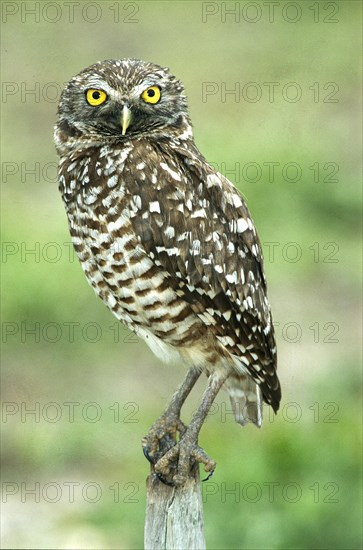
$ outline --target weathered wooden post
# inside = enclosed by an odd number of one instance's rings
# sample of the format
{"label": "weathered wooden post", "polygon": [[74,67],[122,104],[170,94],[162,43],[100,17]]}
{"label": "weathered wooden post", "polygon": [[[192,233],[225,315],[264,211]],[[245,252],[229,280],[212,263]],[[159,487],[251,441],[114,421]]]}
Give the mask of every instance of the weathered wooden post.
{"label": "weathered wooden post", "polygon": [[153,472],[147,477],[146,513],[144,539],[145,550],[205,550],[203,505],[199,473],[199,464],[195,463],[185,484],[181,487],[172,487],[161,482]]}

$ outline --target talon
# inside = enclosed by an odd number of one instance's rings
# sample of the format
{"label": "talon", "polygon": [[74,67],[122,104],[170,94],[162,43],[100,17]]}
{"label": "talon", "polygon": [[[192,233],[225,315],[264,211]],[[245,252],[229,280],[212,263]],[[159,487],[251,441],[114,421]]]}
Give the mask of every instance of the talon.
{"label": "talon", "polygon": [[154,464],[155,462],[154,458],[150,455],[149,450],[150,449],[146,446],[144,446],[142,447],[143,453],[145,457],[150,463],[150,464]]}
{"label": "talon", "polygon": [[169,450],[173,448],[176,443],[178,432],[180,438],[185,433],[186,427],[177,415],[178,414],[163,414],[153,425],[146,436],[142,440],[143,453],[147,460],[154,466]]}
{"label": "talon", "polygon": [[216,467],[215,461],[210,458],[202,448],[195,443],[195,434],[193,437],[187,430],[185,437],[183,438],[165,453],[154,465],[154,470],[156,474],[161,476],[163,481],[168,478],[172,478],[171,486],[180,486],[184,484],[189,476],[190,470],[195,463],[204,463],[205,471],[209,472],[207,476],[203,481],[206,481],[211,478]]}
{"label": "talon", "polygon": [[173,481],[169,481],[163,476],[160,473],[154,472],[154,477],[155,475],[157,479],[164,484],[171,487],[175,487],[175,485]]}
{"label": "talon", "polygon": [[202,482],[208,481],[213,475],[215,471],[215,468],[213,468],[209,473],[206,478],[202,479]]}

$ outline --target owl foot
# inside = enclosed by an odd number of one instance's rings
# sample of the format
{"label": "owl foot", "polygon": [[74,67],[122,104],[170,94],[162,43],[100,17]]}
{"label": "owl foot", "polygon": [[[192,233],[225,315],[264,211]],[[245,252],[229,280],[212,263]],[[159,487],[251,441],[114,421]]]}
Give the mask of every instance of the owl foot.
{"label": "owl foot", "polygon": [[168,407],[158,420],[153,425],[146,436],[142,439],[142,444],[144,455],[152,465],[156,464],[171,448],[175,446],[177,439],[181,439],[187,428],[181,420],[180,415],[181,409],[184,402],[200,375],[200,369],[191,366],[184,380],[174,394]]}
{"label": "owl foot", "polygon": [[204,463],[204,468],[208,475],[203,481],[208,480],[213,474],[216,467],[216,462],[208,456],[206,452],[200,447],[197,442],[198,438],[196,434],[187,429],[180,441],[168,450],[154,465],[154,469],[155,473],[162,482],[168,485],[179,486],[183,485],[189,477],[191,468],[197,463]]}
{"label": "owl foot", "polygon": [[[198,435],[213,402],[218,392],[229,375],[228,371],[221,373],[214,373],[209,376],[208,384],[201,401],[200,405],[193,415],[190,425],[186,427],[180,419],[180,412],[181,406],[199,376],[198,369],[193,367],[188,372],[186,379],[174,395],[168,409],[155,423],[142,441],[145,456],[152,464],[152,471],[160,480],[168,485],[179,486],[183,485],[191,474],[197,470],[197,464],[202,463],[208,475],[203,481],[210,479],[214,472],[216,464],[198,444]],[[176,439],[179,432],[179,440]]]}
{"label": "owl foot", "polygon": [[146,436],[142,439],[142,445],[144,454],[148,461],[153,465],[157,463],[162,456],[175,446],[177,439],[177,435],[179,432],[180,437],[185,433],[186,427],[179,417],[178,415],[168,412],[163,414],[153,425]]}
{"label": "owl foot", "polygon": [[[152,464],[153,473],[157,476],[160,481],[169,486],[180,486],[184,484],[190,474],[190,469],[198,463],[204,464],[205,470],[209,474],[203,481],[210,479],[214,472],[216,465],[215,461],[209,457],[205,451],[197,445],[198,437],[194,430],[188,429],[179,417],[169,412],[169,414],[164,414],[156,421],[142,441],[143,452],[148,461]],[[177,434],[179,434],[179,441],[177,441]]]}

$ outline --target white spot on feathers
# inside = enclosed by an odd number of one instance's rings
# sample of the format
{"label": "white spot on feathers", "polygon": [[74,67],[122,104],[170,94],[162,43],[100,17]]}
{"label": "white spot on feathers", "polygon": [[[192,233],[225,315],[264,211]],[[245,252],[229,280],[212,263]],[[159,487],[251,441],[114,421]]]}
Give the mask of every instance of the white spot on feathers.
{"label": "white spot on feathers", "polygon": [[241,218],[240,217],[237,221],[237,232],[240,233],[244,232],[247,228],[248,230],[248,224],[245,219]]}
{"label": "white spot on feathers", "polygon": [[140,195],[134,195],[133,198],[135,205],[137,209],[141,210],[142,206],[142,203]]}
{"label": "white spot on feathers", "polygon": [[175,234],[175,230],[174,227],[170,226],[168,226],[165,230],[164,232],[165,236],[171,239],[174,238]]}
{"label": "white spot on feathers", "polygon": [[170,174],[173,178],[174,179],[178,181],[181,181],[181,178],[178,173],[173,170],[166,164],[162,162],[160,164],[161,168]]}
{"label": "white spot on feathers", "polygon": [[115,175],[110,177],[107,179],[107,186],[110,188],[112,188],[116,186],[118,182],[118,177],[119,176]]}
{"label": "white spot on feathers", "polygon": [[227,282],[231,283],[232,284],[236,284],[237,282],[237,272],[235,271],[231,274],[227,274],[226,277]]}
{"label": "white spot on feathers", "polygon": [[152,212],[156,212],[161,213],[160,206],[159,202],[158,201],[154,201],[149,204],[149,211]]}
{"label": "white spot on feathers", "polygon": [[234,208],[238,208],[242,206],[242,202],[240,197],[238,195],[234,194],[232,197],[233,205],[236,207]]}

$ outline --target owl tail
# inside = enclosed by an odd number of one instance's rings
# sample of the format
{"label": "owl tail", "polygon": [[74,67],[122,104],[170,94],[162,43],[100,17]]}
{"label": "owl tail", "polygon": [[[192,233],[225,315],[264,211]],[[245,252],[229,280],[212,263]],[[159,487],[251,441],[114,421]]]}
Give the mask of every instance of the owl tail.
{"label": "owl tail", "polygon": [[247,375],[231,375],[224,384],[225,389],[228,391],[236,422],[243,426],[249,422],[254,423],[257,427],[261,427],[262,423],[262,412],[263,402],[262,393],[259,386]]}

